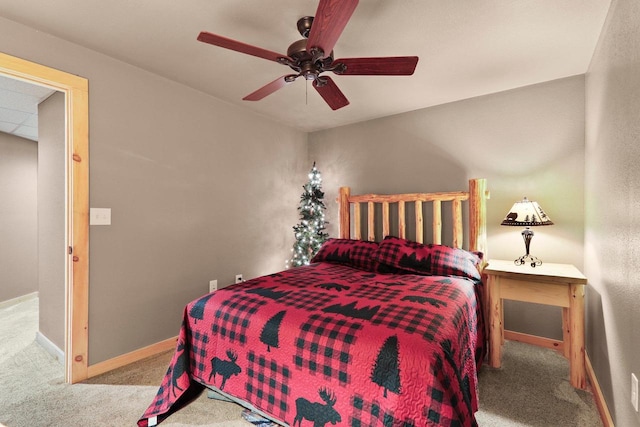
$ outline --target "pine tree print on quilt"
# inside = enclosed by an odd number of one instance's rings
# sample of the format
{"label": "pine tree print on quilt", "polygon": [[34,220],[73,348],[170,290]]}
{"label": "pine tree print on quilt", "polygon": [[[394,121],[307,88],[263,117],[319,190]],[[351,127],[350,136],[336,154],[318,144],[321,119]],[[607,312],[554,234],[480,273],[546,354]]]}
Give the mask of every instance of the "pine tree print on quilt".
{"label": "pine tree print on quilt", "polygon": [[267,351],[270,352],[272,347],[279,348],[279,338],[278,334],[281,323],[286,312],[285,310],[279,312],[268,320],[264,326],[260,335],[260,341],[267,345]]}
{"label": "pine tree print on quilt", "polygon": [[384,397],[387,397],[387,390],[399,395],[401,386],[400,381],[399,356],[399,348],[397,336],[390,336],[385,341],[378,354],[371,376],[371,380],[375,383],[384,388]]}

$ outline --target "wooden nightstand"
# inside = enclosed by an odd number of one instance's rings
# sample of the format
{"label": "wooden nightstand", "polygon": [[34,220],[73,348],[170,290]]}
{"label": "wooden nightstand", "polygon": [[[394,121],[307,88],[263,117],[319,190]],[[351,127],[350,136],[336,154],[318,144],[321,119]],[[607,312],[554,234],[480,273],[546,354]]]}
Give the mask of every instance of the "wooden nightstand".
{"label": "wooden nightstand", "polygon": [[569,359],[571,385],[582,390],[586,387],[584,341],[584,296],[587,279],[575,266],[566,264],[544,263],[540,266],[533,268],[528,265],[516,266],[513,261],[491,260],[483,272],[488,278],[487,316],[489,327],[489,367],[501,367],[501,347],[504,342],[503,307],[503,300],[514,300],[562,307],[563,337],[562,353]]}

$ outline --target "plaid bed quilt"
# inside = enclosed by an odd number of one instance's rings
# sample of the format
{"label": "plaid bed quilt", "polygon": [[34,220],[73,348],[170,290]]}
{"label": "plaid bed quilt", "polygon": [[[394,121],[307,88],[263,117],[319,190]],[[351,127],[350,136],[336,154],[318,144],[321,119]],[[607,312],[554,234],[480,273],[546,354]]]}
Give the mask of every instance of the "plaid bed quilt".
{"label": "plaid bed quilt", "polygon": [[484,355],[484,328],[481,303],[482,283],[465,278],[406,274],[378,274],[341,265],[322,262],[231,285],[187,304],[174,356],[156,396],[137,424],[142,427],[155,425],[191,401],[207,386],[220,390],[250,404],[286,424],[301,427],[343,426],[362,427],[476,426],[474,415],[478,408],[477,370]]}

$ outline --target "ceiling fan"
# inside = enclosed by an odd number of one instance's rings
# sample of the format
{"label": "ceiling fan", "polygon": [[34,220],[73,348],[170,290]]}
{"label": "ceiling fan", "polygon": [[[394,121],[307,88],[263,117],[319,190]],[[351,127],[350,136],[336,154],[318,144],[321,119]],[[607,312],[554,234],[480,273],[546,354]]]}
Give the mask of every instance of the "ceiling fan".
{"label": "ceiling fan", "polygon": [[334,59],[333,48],[357,6],[359,0],[320,0],[315,17],[307,16],[300,18],[297,23],[298,30],[304,38],[290,45],[285,55],[204,31],[200,33],[197,39],[202,42],[273,61],[290,67],[297,74],[289,74],[282,76],[244,97],[243,100],[258,101],[280,89],[300,77],[312,81],[312,85],[331,108],[336,110],[349,104],[348,100],[331,78],[321,73],[330,71],[339,75],[412,75],[418,62],[418,56],[378,57],[348,58]]}

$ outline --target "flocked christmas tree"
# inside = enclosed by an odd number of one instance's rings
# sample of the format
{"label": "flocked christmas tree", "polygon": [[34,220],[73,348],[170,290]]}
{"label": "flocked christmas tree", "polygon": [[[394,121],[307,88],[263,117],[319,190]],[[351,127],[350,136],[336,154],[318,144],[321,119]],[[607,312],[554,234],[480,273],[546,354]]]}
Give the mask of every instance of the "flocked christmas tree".
{"label": "flocked christmas tree", "polygon": [[321,175],[314,162],[313,166],[308,176],[310,180],[303,186],[304,191],[300,199],[300,205],[298,209],[300,213],[301,222],[293,227],[296,241],[293,247],[293,256],[290,264],[294,267],[308,265],[313,257],[328,238],[328,233],[324,232],[326,223],[324,212],[327,209],[323,202],[324,194],[321,189],[322,181]]}

